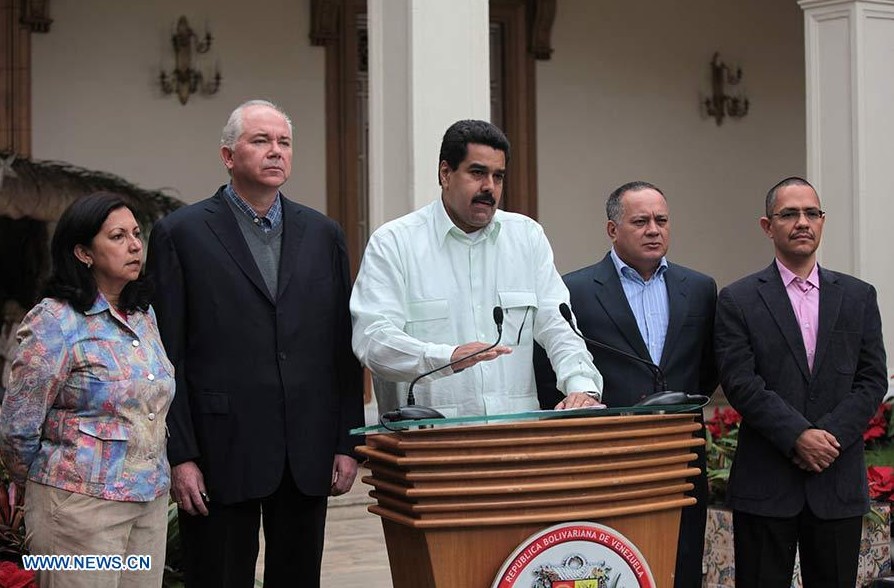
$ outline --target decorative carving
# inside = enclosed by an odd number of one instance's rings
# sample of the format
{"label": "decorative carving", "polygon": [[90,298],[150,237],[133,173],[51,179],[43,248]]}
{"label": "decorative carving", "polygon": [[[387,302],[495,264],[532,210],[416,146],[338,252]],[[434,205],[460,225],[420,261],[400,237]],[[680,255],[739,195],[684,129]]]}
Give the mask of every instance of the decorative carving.
{"label": "decorative carving", "polygon": [[53,21],[49,16],[49,8],[50,0],[21,0],[22,12],[21,23],[27,27],[30,32],[35,33],[48,33],[50,26]]}
{"label": "decorative carving", "polygon": [[311,0],[311,16],[310,39],[313,46],[325,46],[339,41],[339,21],[341,10],[341,1],[337,0]]}
{"label": "decorative carving", "polygon": [[557,0],[529,0],[530,27],[530,41],[529,50],[537,60],[549,60],[553,51],[551,43],[551,35],[557,8]]}

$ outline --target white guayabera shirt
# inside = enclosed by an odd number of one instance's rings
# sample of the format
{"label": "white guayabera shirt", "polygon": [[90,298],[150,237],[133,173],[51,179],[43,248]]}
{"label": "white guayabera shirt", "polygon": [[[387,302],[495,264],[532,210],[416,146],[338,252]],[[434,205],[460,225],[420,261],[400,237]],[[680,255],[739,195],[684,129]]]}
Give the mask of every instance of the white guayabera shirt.
{"label": "white guayabera shirt", "polygon": [[418,404],[433,407],[448,416],[499,414],[539,409],[531,355],[535,340],[545,348],[557,375],[557,385],[561,391],[601,391],[603,381],[582,341],[571,330],[558,311],[560,303],[569,303],[569,294],[554,265],[552,251],[540,225],[524,215],[497,210],[491,223],[471,238],[451,222],[440,199],[425,207],[380,227],[370,239],[351,298],[354,352],[379,380],[402,383],[390,387],[391,397],[385,397],[377,382],[378,409],[383,412],[405,403],[408,383],[418,375],[448,363],[457,345],[475,341],[492,342],[498,338],[492,309],[499,305],[504,311],[502,344],[513,348],[512,353],[456,373],[449,367],[421,380],[413,389]]}

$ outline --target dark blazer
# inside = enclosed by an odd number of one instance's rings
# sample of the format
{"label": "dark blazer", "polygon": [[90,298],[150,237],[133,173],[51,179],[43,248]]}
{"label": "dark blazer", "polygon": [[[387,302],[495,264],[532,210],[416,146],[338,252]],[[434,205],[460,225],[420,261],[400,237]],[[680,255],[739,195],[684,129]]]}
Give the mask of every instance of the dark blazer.
{"label": "dark blazer", "polygon": [[[801,512],[806,502],[817,516],[824,519],[857,516],[867,512],[869,506],[862,434],[887,390],[886,360],[875,288],[851,276],[820,268],[819,321],[813,371],[808,370],[805,346],[787,293],[775,262],[767,268],[731,284],[719,295],[715,334],[715,345],[723,390],[733,407],[744,416],[729,482],[728,503],[734,509],[762,516],[789,517]],[[840,455],[829,468],[818,474],[805,472],[791,462],[797,436],[811,426],[830,431],[841,444]]]}
{"label": "dark blazer", "polygon": [[351,328],[348,304],[350,289],[349,265],[343,235],[336,223],[314,210],[283,198],[283,228],[277,296],[270,294],[221,188],[209,199],[178,210],[155,224],[150,237],[148,268],[156,283],[155,307],[164,345],[176,371],[176,393],[168,418],[169,433],[168,454],[172,465],[195,459],[202,471],[211,497],[224,505],[269,495],[279,487],[287,459],[297,487],[306,495],[328,496],[334,453],[350,454],[361,440],[347,435],[350,428],[363,425],[361,369],[350,347]]}
{"label": "dark blazer", "polygon": [[[710,277],[670,262],[664,275],[668,298],[669,319],[665,343],[659,365],[666,377],[669,390],[711,395],[717,385],[717,373],[713,356],[712,335],[717,293],[716,282]],[[580,331],[586,336],[651,362],[651,358],[625,294],[611,256],[608,252],[597,264],[567,274],[563,278],[570,292],[570,302]],[[674,586],[688,588],[701,585],[701,570],[708,495],[704,447],[695,449],[697,459],[692,465],[701,468],[702,474],[690,480],[695,487],[688,494],[696,498],[699,503],[682,511]],[[589,346],[596,365],[603,377],[603,401],[609,406],[631,406],[655,390],[652,371],[641,363]],[[555,377],[542,349],[535,349],[535,369],[541,406],[550,409],[562,398],[555,388]]]}
{"label": "dark blazer", "polygon": [[[669,390],[711,395],[718,383],[713,355],[712,332],[717,289],[714,280],[708,276],[669,262],[665,275],[669,306],[669,323],[660,366],[666,377]],[[586,336],[651,362],[651,359],[609,253],[600,262],[562,276],[570,292],[570,302],[580,331]],[[603,377],[603,401],[610,406],[630,406],[654,391],[652,371],[644,365],[590,346],[596,365]],[[542,408],[552,408],[562,398],[555,389],[555,378],[548,363],[544,364],[545,355],[538,350],[535,360],[539,394]]]}

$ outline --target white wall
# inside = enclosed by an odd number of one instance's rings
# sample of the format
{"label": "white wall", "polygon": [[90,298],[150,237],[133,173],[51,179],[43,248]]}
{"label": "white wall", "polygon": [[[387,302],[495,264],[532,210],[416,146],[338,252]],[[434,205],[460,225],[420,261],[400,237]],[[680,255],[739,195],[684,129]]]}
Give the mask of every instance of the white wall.
{"label": "white wall", "polygon": [[[53,26],[49,35],[33,35],[33,156],[37,159],[63,160],[76,165],[117,174],[147,189],[169,188],[184,201],[193,202],[209,195],[228,178],[218,156],[220,131],[233,107],[250,98],[270,98],[291,114],[295,125],[293,176],[283,191],[291,197],[325,212],[324,48],[309,46],[309,0],[259,0],[249,3],[232,0],[154,0],[150,2],[111,0],[54,0],[52,7]],[[173,69],[170,30],[179,16],[184,14],[198,34],[203,34],[206,21],[216,39],[210,57],[219,61],[224,83],[218,93],[210,97],[193,96],[184,107],[175,96],[163,96],[156,83],[161,65]]]}
{"label": "white wall", "polygon": [[[537,62],[539,217],[551,239],[560,271],[569,271],[600,259],[611,244],[605,236],[604,199],[613,188],[633,179],[652,181],[668,195],[672,222],[671,259],[715,276],[720,286],[770,263],[773,248],[758,226],[766,190],[783,176],[805,174],[805,86],[802,12],[794,0],[613,0],[609,1],[561,0],[553,31],[553,60]],[[719,127],[699,114],[699,96],[711,90],[708,63],[716,50],[725,61],[742,65],[744,76],[741,86],[751,101],[751,110],[745,119],[726,121]]]}

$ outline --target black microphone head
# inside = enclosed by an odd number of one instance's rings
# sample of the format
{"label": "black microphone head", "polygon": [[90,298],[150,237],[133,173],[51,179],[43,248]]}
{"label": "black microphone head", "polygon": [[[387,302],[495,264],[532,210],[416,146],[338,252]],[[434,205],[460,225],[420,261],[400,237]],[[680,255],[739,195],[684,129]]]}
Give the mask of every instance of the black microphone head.
{"label": "black microphone head", "polygon": [[493,309],[493,318],[495,323],[498,327],[502,326],[504,319],[504,313],[502,307],[496,305]]}
{"label": "black microphone head", "polygon": [[647,396],[633,406],[666,406],[692,404],[696,404],[702,406],[706,405],[710,400],[707,396],[695,394],[689,394],[677,391],[669,391],[665,390]]}
{"label": "black microphone head", "polygon": [[380,424],[387,423],[411,420],[436,419],[441,419],[446,418],[443,414],[436,410],[428,407],[418,406],[404,406],[392,411],[386,412],[380,416]]}
{"label": "black microphone head", "polygon": [[564,302],[559,305],[559,309],[560,313],[565,320],[571,324],[573,317],[570,307]]}

